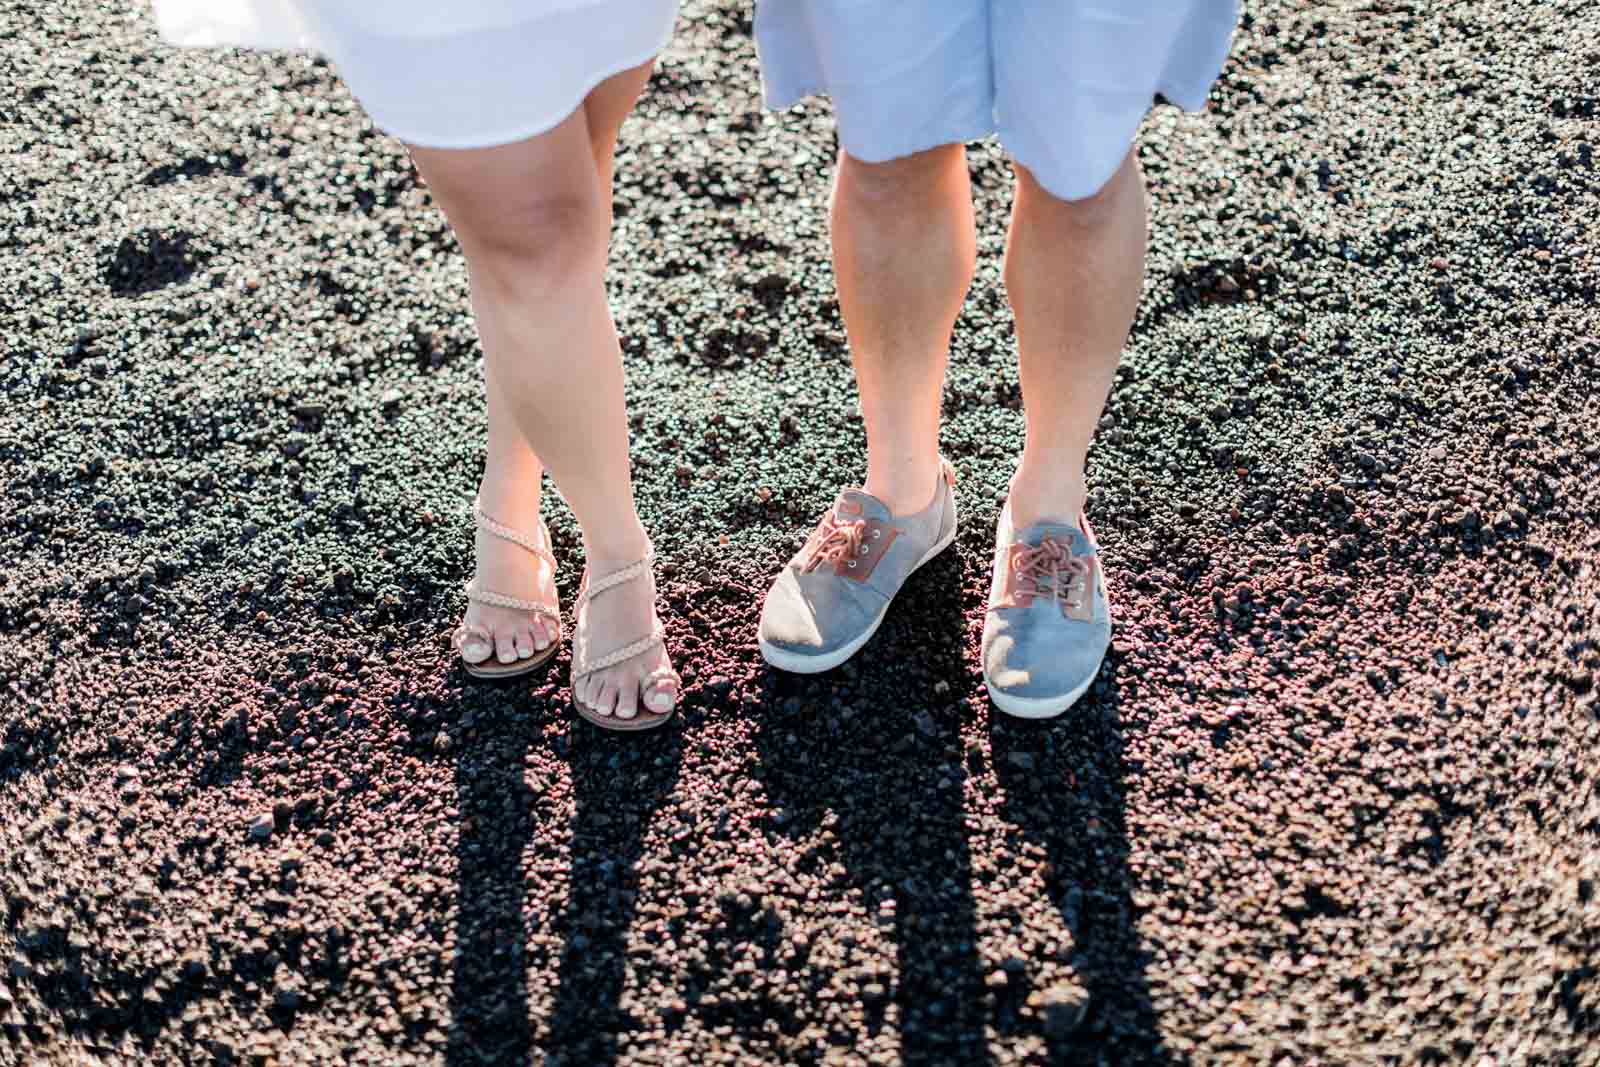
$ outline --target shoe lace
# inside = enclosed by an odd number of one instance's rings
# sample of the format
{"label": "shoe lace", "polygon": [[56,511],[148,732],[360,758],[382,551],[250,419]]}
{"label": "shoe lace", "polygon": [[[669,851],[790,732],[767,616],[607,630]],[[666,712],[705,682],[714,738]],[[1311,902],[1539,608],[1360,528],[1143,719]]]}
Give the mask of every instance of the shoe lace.
{"label": "shoe lace", "polygon": [[1054,599],[1065,599],[1076,579],[1089,577],[1089,564],[1082,558],[1073,557],[1067,547],[1052,537],[1044,537],[1037,546],[1025,548],[1013,554],[1012,561],[1018,583],[1018,593],[1029,596],[1049,594]]}
{"label": "shoe lace", "polygon": [[867,523],[863,518],[845,522],[831,512],[825,516],[819,529],[822,536],[818,538],[804,570],[810,572],[824,563],[837,564],[845,560],[853,567],[855,557],[864,553],[864,547],[867,534]]}

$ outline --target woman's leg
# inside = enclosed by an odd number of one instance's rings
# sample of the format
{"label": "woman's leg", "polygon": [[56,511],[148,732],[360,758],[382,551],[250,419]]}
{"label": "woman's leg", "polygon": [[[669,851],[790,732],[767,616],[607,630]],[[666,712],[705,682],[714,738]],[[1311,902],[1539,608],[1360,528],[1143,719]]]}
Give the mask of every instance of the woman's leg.
{"label": "woman's leg", "polygon": [[838,293],[855,368],[868,442],[867,490],[900,516],[914,513],[928,506],[939,477],[939,426],[942,389],[952,330],[974,273],[976,237],[964,147],[954,143],[883,163],[868,164],[841,150],[832,199],[832,240]]}
{"label": "woman's leg", "polygon": [[1015,317],[1026,420],[1025,452],[1012,482],[1013,526],[1019,530],[1046,517],[1075,523],[1086,502],[1085,459],[1133,321],[1143,282],[1147,222],[1145,190],[1135,155],[1131,152],[1100,192],[1081,200],[1064,201],[1047,192],[1027,168],[1017,164],[1017,188],[1005,264],[1005,281]]}
{"label": "woman's leg", "polygon": [[[488,445],[484,475],[478,497],[489,515],[518,529],[533,531],[537,526],[540,513],[543,465],[520,430],[513,409],[492,363],[485,363],[488,416]],[[651,62],[606,80],[589,94],[582,107],[587,120],[591,147],[609,219],[612,182],[612,165],[618,129],[650,75]],[[473,659],[491,650],[503,664],[546,649],[559,633],[554,622],[509,609],[497,608],[474,601],[470,603],[465,621],[487,627],[495,637],[494,649],[463,649]],[[554,582],[542,576],[533,587],[525,553],[479,530],[475,546],[479,580],[485,588],[554,603]]]}
{"label": "woman's leg", "polygon": [[[504,443],[492,456],[484,481],[499,498],[482,500],[486,512],[507,523],[496,507],[519,517],[536,491],[525,480],[538,460],[550,471],[580,522],[590,573],[603,574],[640,559],[649,543],[633,504],[620,353],[603,286],[609,230],[609,188],[602,182],[596,145],[606,134],[591,129],[587,105],[547,133],[512,145],[470,150],[411,149],[418,168],[453,227],[467,259],[474,311],[483,345],[491,397],[492,439]],[[651,632],[654,584],[641,582],[624,585],[594,601],[587,616],[598,655]],[[667,660],[660,648],[590,677],[580,700],[630,718],[638,707],[640,680]],[[595,90],[590,99],[615,100],[630,83],[635,94],[648,70],[647,66],[623,73]],[[507,444],[508,420],[527,443],[528,455]],[[499,544],[487,546],[491,555],[522,550]]]}

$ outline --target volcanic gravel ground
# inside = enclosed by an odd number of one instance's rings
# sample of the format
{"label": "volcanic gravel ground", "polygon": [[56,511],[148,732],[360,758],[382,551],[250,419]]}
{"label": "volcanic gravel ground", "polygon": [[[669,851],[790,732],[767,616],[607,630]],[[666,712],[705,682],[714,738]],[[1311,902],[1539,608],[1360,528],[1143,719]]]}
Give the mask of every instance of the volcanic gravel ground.
{"label": "volcanic gravel ground", "polygon": [[[856,662],[813,679],[775,675],[755,650],[757,598],[839,487],[861,476],[863,437],[828,265],[824,208],[833,142],[827,105],[763,114],[744,4],[692,2],[621,150],[612,292],[626,346],[641,509],[658,542],[669,644],[688,681],[684,713],[652,737],[605,736],[570,713],[565,654],[544,679],[498,686],[469,680],[446,647],[470,564],[467,510],[483,450],[480,368],[458,250],[396,143],[377,133],[326,65],[306,57],[174,52],[121,3],[0,5],[0,485],[0,1062],[181,1064],[1318,1063],[1600,1064],[1599,497],[1597,259],[1600,21],[1591,0],[1251,4],[1207,117],[1154,110],[1140,149],[1154,199],[1149,285],[1092,459],[1093,502],[1118,618],[1113,653],[1083,704],[1052,724],[1005,720],[987,703],[976,659],[993,523],[1023,428],[999,265],[1011,179],[992,144],[971,157],[982,222],[980,276],[955,338],[944,446],[959,469],[964,524],[955,548],[919,574]],[[547,494],[567,603],[582,565],[571,515]]]}

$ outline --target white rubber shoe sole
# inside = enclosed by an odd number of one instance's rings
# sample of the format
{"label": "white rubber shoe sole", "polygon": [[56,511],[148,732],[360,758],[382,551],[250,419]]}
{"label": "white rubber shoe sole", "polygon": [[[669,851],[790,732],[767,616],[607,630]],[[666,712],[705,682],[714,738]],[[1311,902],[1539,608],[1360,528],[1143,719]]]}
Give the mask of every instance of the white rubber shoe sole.
{"label": "white rubber shoe sole", "polygon": [[985,681],[992,703],[1001,711],[1014,717],[1029,719],[1046,719],[1059,716],[1073,706],[1089,689],[1098,673],[1099,664],[1095,672],[1081,685],[1061,696],[1031,698],[1005,694],[989,684],[986,676]]}
{"label": "white rubber shoe sole", "polygon": [[[770,665],[778,669],[797,674],[813,674],[825,672],[843,664],[864,646],[877,631],[893,601],[891,598],[861,635],[841,647],[826,654],[799,653],[777,647],[768,643],[765,638],[759,638],[758,643],[762,657]],[[949,534],[934,545],[918,562],[907,575],[907,579],[951,544],[955,538],[959,524],[955,524]]]}

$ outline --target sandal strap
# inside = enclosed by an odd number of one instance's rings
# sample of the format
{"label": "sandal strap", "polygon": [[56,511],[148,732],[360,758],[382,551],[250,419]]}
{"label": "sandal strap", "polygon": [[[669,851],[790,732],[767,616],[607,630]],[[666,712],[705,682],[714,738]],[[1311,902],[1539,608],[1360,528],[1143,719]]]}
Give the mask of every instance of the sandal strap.
{"label": "sandal strap", "polygon": [[670,682],[673,688],[682,690],[682,679],[678,672],[670,666],[662,666],[651,672],[643,681],[642,690],[649,690]]}
{"label": "sandal strap", "polygon": [[582,588],[578,597],[577,606],[585,605],[596,596],[608,590],[637,579],[648,574],[654,562],[655,554],[652,546],[642,558],[628,565],[594,579],[586,573]]}
{"label": "sandal strap", "polygon": [[[595,661],[575,666],[573,673],[574,681],[634,658],[665,643],[665,633],[660,621],[656,620],[652,634],[608,654]],[[582,647],[575,643],[575,652],[581,661]]]}
{"label": "sandal strap", "polygon": [[541,545],[537,539],[516,529],[500,523],[491,517],[482,509],[481,504],[475,502],[473,512],[476,524],[482,529],[492,535],[521,546],[547,563],[553,572],[556,568],[556,559],[546,546],[549,542],[548,530],[541,516],[539,523],[538,532],[545,545]]}
{"label": "sandal strap", "polygon": [[475,578],[467,583],[465,592],[469,599],[493,606],[538,614],[559,622],[560,614],[556,609],[541,601],[521,599],[493,591],[479,588]]}

